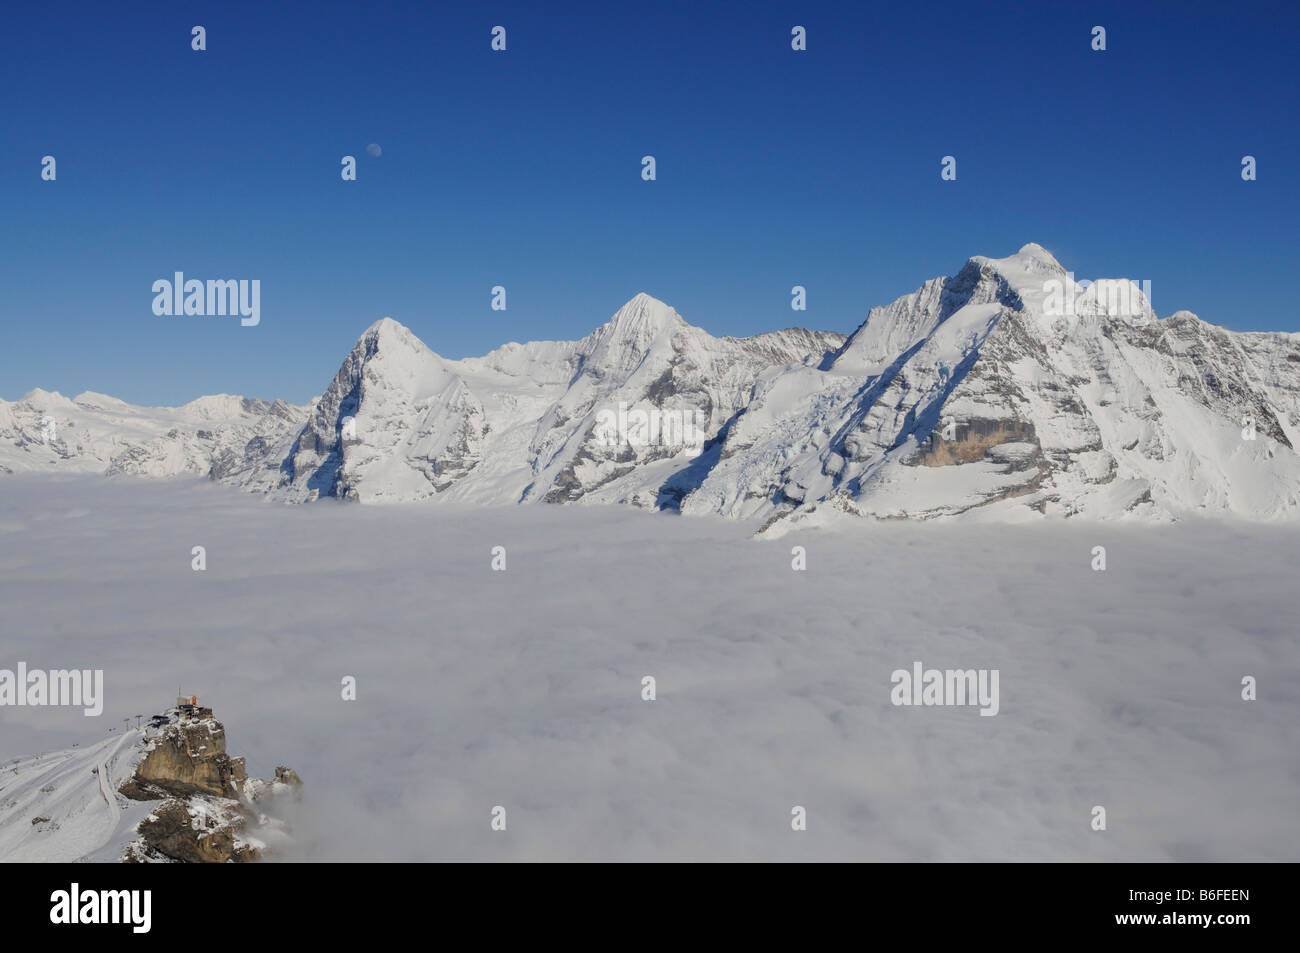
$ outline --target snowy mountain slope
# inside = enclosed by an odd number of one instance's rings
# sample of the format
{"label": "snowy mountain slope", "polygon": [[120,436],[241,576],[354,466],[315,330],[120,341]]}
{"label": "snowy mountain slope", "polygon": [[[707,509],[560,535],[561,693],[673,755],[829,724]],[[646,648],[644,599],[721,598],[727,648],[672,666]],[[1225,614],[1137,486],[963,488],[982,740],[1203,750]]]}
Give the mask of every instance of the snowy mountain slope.
{"label": "snowy mountain slope", "polygon": [[[364,332],[296,439],[285,448],[277,473],[264,466],[218,477],[300,501],[326,496],[367,502],[453,500],[488,503],[602,501],[633,501],[648,506],[659,506],[663,482],[689,464],[689,455],[744,407],[758,374],[775,367],[822,360],[844,340],[837,334],[789,330],[744,339],[716,338],[690,325],[666,305],[642,293],[631,300],[604,325],[581,341],[510,344],[481,358],[450,361],[439,357],[397,322],[385,318]],[[602,412],[616,419],[620,410],[671,413],[698,426],[702,436],[695,443],[674,439],[621,440],[602,423]]]}
{"label": "snowy mountain slope", "polygon": [[[1046,304],[1052,280],[1078,291],[1056,259],[1038,245],[1028,245],[1007,259],[973,258],[955,277],[934,282],[872,314],[824,369],[799,368],[765,381],[719,451],[717,462],[682,509],[735,516],[805,517],[821,503],[844,513],[896,518],[952,515],[1003,502],[1049,514],[1115,516],[1136,512],[1157,516],[1206,510],[1263,518],[1294,517],[1300,504],[1300,465],[1291,440],[1300,417],[1300,334],[1245,335],[1214,328],[1185,311],[1159,321],[1139,291],[1119,309],[1105,282],[1081,291],[1072,314],[1058,315]],[[1243,439],[1245,417],[1254,421],[1256,440]]]}
{"label": "snowy mountain slope", "polygon": [[117,795],[117,785],[132,774],[143,753],[144,736],[134,731],[120,731],[96,743],[0,764],[0,862],[65,862],[83,859],[116,859],[132,836],[134,826],[147,811]]}
{"label": "snowy mountain slope", "polygon": [[[1294,518],[1300,511],[1300,334],[1238,333],[1211,326],[1185,310],[1160,320],[1137,285],[1116,279],[1078,285],[1046,249],[1031,243],[1005,259],[974,257],[953,277],[935,279],[884,307],[873,308],[851,336],[795,329],[744,338],[713,337],[658,300],[640,293],[582,341],[510,343],[480,358],[444,360],[398,322],[385,318],[364,331],[323,394],[307,408],[227,397],[203,398],[178,409],[138,408],[92,393],[71,400],[38,391],[0,409],[0,473],[52,468],[162,476],[191,472],[293,503],[327,497],[360,502],[615,503],[758,520],[774,533],[811,518],[925,518],[969,514],[1171,518],[1191,512],[1231,513],[1257,519]],[[51,441],[42,428],[52,417],[59,437]]]}
{"label": "snowy mountain slope", "polygon": [[268,447],[286,433],[297,433],[308,410],[281,402],[220,395],[203,397],[177,408],[138,407],[104,395],[86,392],[70,400],[62,395],[37,389],[12,403],[0,400],[0,474],[50,470],[157,477],[209,473],[217,459],[254,457],[261,461]]}

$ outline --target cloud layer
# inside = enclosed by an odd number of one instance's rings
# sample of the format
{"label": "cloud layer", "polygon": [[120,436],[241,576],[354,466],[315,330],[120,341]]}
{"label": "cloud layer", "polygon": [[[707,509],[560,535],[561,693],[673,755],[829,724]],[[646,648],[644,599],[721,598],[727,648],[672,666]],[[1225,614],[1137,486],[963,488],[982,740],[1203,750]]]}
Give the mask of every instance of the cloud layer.
{"label": "cloud layer", "polygon": [[[749,525],[582,506],[475,510],[271,505],[204,482],[122,482],[85,478],[5,479],[0,504],[0,666],[104,668],[106,711],[97,720],[66,709],[0,708],[0,760],[97,739],[125,716],[161,710],[181,688],[214,708],[253,775],[291,764],[307,783],[290,858],[314,860],[552,859],[1159,860],[1300,860],[1300,762],[1292,733],[1300,718],[1300,666],[1293,603],[1300,533],[1245,524],[976,526],[881,523],[757,542]],[[890,674],[919,660],[927,666],[1000,670],[1000,713],[890,705]],[[1241,676],[1259,678],[1259,701],[1241,701]],[[792,545],[807,547],[807,572],[790,570]],[[790,830],[792,806],[807,808],[807,832]],[[1106,806],[1108,830],[1090,830],[1092,806]],[[507,807],[507,832],[490,830],[493,806]],[[1090,570],[1095,545],[1107,546],[1108,571]],[[343,676],[357,677],[357,701],[340,700]],[[641,701],[642,676],[656,677],[658,700]],[[492,547],[506,547],[507,571],[490,570]],[[191,570],[192,547],[205,546],[207,571]]]}

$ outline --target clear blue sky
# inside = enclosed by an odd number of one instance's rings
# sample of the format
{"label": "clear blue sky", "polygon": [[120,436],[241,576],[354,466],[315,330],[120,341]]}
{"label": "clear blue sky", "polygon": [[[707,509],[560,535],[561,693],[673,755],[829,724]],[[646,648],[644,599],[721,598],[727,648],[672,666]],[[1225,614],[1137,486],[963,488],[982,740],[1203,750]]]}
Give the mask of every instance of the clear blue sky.
{"label": "clear blue sky", "polygon": [[[850,332],[874,306],[959,269],[970,254],[1008,255],[1030,240],[1046,245],[1079,278],[1121,276],[1150,280],[1158,314],[1186,308],[1228,328],[1297,330],[1299,13],[1295,3],[671,3],[640,4],[222,3],[13,3],[5,10],[0,128],[1,396],[13,400],[31,388],[105,392],[139,404],[172,404],[217,391],[304,401],[323,389],[363,328],[389,314],[449,358],[483,353],[509,340],[578,339],[638,291],[650,292],[711,333],[742,335],[798,324]],[[180,270],[188,277],[261,279],[261,325],[244,329],[235,318],[155,317],[151,284]],[[808,287],[808,312],[790,311],[790,287]],[[807,26],[808,52],[790,51],[792,25]],[[1242,155],[1258,157],[1258,182],[1241,181]],[[340,180],[342,155],[358,157],[358,181]],[[491,286],[507,287],[508,311],[489,309]],[[490,51],[490,29],[507,27],[508,52]],[[957,157],[957,182],[940,181],[940,158]],[[641,181],[642,155],[656,156],[658,181]],[[193,25],[207,27],[207,52],[190,50]],[[1106,26],[1108,51],[1092,52],[1090,29]],[[56,182],[39,178],[44,154],[58,159]]]}

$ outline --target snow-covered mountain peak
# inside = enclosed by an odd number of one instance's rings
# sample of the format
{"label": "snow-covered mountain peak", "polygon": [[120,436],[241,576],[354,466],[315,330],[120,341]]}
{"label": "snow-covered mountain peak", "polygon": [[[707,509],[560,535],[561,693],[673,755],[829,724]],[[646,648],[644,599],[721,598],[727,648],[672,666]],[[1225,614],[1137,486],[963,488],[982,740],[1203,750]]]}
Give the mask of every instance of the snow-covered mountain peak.
{"label": "snow-covered mountain peak", "polygon": [[114,409],[129,410],[131,405],[119,399],[112,396],[90,391],[84,391],[73,398],[73,403],[80,407],[104,410]]}
{"label": "snow-covered mountain peak", "polygon": [[639,293],[582,340],[508,344],[481,357],[446,361],[391,317],[375,322],[359,337],[327,389],[306,408],[217,394],[176,409],[131,407],[89,392],[74,401],[38,389],[12,405],[0,401],[0,473],[51,467],[152,474],[196,472],[295,502],[327,497],[367,502],[610,502],[769,521],[772,530],[835,513],[886,518],[948,516],[989,508],[1018,514],[1167,517],[1186,512],[1224,512],[1271,519],[1300,515],[1300,334],[1230,332],[1183,310],[1158,321],[1142,285],[1126,280],[1076,281],[1044,247],[1031,242],[1005,258],[972,257],[952,276],[935,278],[869,314],[851,336],[794,329],[746,338],[715,338],[657,298]]}
{"label": "snow-covered mountain peak", "polygon": [[618,310],[610,320],[579,342],[577,352],[586,368],[600,375],[611,374],[618,376],[629,372],[642,363],[647,352],[654,350],[662,353],[671,350],[673,333],[690,327],[672,307],[648,294],[639,293]]}
{"label": "snow-covered mountain peak", "polygon": [[34,388],[22,396],[20,400],[34,409],[43,410],[75,410],[75,403],[57,391],[47,391],[40,388]]}
{"label": "snow-covered mountain peak", "polygon": [[1019,311],[1025,309],[1025,297],[1040,296],[1048,276],[1061,267],[1039,246],[1024,246],[1042,252],[1013,255],[1002,260],[973,256],[954,277],[930,279],[916,291],[901,297],[885,307],[872,308],[863,324],[858,328],[835,356],[830,368],[836,372],[853,374],[882,372],[893,362],[907,356],[924,342],[936,340],[936,331],[956,316],[962,315],[944,336],[954,332],[960,337],[969,319],[984,325],[1002,310]]}
{"label": "snow-covered mountain peak", "polygon": [[1033,242],[1023,245],[1015,254],[1000,258],[992,258],[985,256],[974,256],[969,260],[991,267],[1000,272],[1010,280],[1024,276],[1052,276],[1065,274],[1065,269],[1053,255],[1043,246]]}
{"label": "snow-covered mountain peak", "polygon": [[234,418],[247,411],[250,402],[247,398],[226,394],[202,396],[181,406],[181,410],[189,412],[189,416],[198,419],[213,420]]}
{"label": "snow-covered mountain peak", "polygon": [[609,324],[625,330],[644,327],[658,329],[669,326],[685,323],[675,310],[664,302],[641,291],[620,308],[614,315]]}
{"label": "snow-covered mountain peak", "polygon": [[1059,262],[1047,249],[1037,243],[1029,242],[1022,246],[1014,257],[1026,260],[1036,261],[1055,270],[1064,270]]}
{"label": "snow-covered mountain peak", "polygon": [[390,317],[383,317],[372,324],[362,333],[353,349],[354,354],[360,350],[368,355],[372,355],[382,350],[392,351],[402,349],[419,353],[430,351],[426,345],[406,326]]}
{"label": "snow-covered mountain peak", "polygon": [[387,316],[372,324],[359,338],[341,367],[331,388],[339,399],[356,387],[393,389],[411,396],[417,396],[442,387],[451,363],[435,353],[406,326]]}
{"label": "snow-covered mountain peak", "polygon": [[622,306],[608,321],[584,340],[605,342],[616,341],[643,346],[666,333],[688,325],[679,314],[667,304],[645,293],[639,293]]}
{"label": "snow-covered mountain peak", "polygon": [[363,336],[375,332],[383,331],[387,332],[406,331],[410,333],[408,329],[400,322],[389,316],[385,316],[375,321],[363,332]]}
{"label": "snow-covered mountain peak", "polygon": [[1300,459],[1293,449],[1300,432],[1300,335],[1235,333],[1206,324],[1187,311],[1158,322],[1142,286],[1130,280],[1075,281],[1043,246],[1032,244],[1005,258],[974,257],[953,277],[935,279],[881,309],[876,307],[831,361],[816,372],[789,369],[760,389],[728,431],[716,465],[681,505],[683,512],[712,512],[737,517],[767,516],[772,533],[788,518],[794,523],[849,514],[889,518],[952,515],[989,507],[1019,514],[1169,517],[1188,512],[1228,512],[1264,519],[1300,517]]}
{"label": "snow-covered mountain peak", "polygon": [[974,267],[984,275],[995,274],[1001,277],[1010,289],[1021,295],[1027,294],[1033,299],[1044,293],[1044,286],[1050,282],[1067,280],[1067,271],[1048,250],[1036,243],[1027,243],[1015,254],[1001,258],[991,258],[984,256],[973,256],[967,263],[968,268]]}

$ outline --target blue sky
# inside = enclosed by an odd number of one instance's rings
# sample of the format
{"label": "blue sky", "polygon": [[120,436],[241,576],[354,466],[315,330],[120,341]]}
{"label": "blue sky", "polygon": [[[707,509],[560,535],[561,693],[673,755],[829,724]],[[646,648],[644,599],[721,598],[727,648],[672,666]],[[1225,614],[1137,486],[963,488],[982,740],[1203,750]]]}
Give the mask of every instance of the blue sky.
{"label": "blue sky", "polygon": [[[868,311],[981,254],[1002,256],[1036,240],[1080,278],[1122,276],[1149,281],[1158,314],[1185,308],[1228,328],[1300,330],[1294,299],[1300,208],[1296,44],[1300,14],[1294,4],[699,3],[411,4],[63,3],[13,5],[0,38],[6,70],[0,126],[0,258],[2,262],[0,397],[14,399],[36,386],[70,395],[94,389],[140,404],[173,404],[218,391],[305,401],[323,389],[357,336],[378,317],[393,316],[448,358],[483,353],[509,340],[580,338],[640,290],[655,295],[713,334],[745,335],[798,324],[850,332]],[[178,270],[190,277],[260,279],[261,325],[244,329],[236,318],[154,316],[151,283]],[[790,311],[790,286],[808,288],[808,311]],[[1257,156],[1259,180],[1241,181],[1241,156]],[[340,158],[357,156],[358,181],[341,181]],[[957,181],[940,181],[941,156],[957,157]],[[794,24],[808,28],[808,51],[789,49]],[[508,311],[490,310],[490,288],[507,287]],[[508,51],[490,51],[490,29],[506,26]],[[658,181],[642,182],[640,158],[656,156]],[[58,180],[41,181],[40,159],[56,156]],[[1091,51],[1091,28],[1107,27],[1107,51]],[[207,28],[207,51],[190,50],[193,25]]]}

